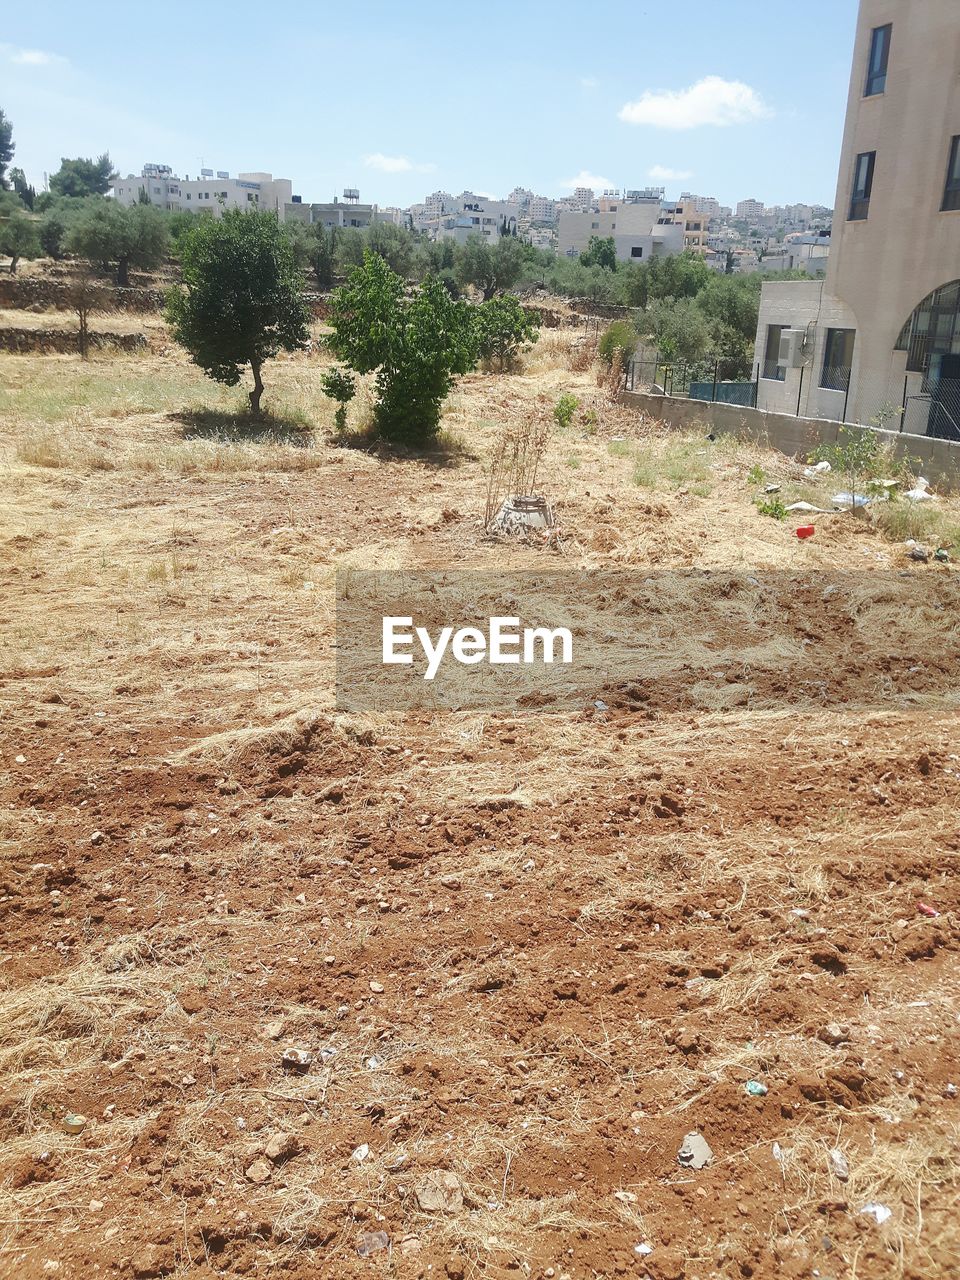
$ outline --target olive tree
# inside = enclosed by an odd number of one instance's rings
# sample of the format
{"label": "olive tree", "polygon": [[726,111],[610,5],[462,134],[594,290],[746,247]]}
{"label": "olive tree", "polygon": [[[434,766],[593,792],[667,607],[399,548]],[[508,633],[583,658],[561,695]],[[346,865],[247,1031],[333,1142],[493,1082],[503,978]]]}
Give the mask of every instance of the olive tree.
{"label": "olive tree", "polygon": [[151,205],[136,204],[130,207],[121,206],[112,200],[94,200],[68,229],[66,244],[69,251],[106,269],[115,268],[117,286],[128,287],[130,267],[148,271],[162,263],[169,246],[168,222],[166,215]]}
{"label": "olive tree", "polygon": [[10,257],[10,274],[15,274],[18,261],[22,258],[34,258],[38,256],[40,249],[37,223],[20,212],[14,212],[5,219],[0,221],[0,252]]}
{"label": "olive tree", "polygon": [[457,377],[469,371],[477,362],[477,343],[472,310],[465,302],[454,300],[440,280],[430,275],[411,299],[406,296],[404,280],[390,269],[382,257],[366,250],[361,265],[352,270],[346,285],[335,291],[329,323],[334,328],[328,344],[334,353],[359,375],[376,372],[375,424],[380,435],[387,440],[417,445],[428,443],[438,432],[443,402]]}
{"label": "olive tree", "polygon": [[301,280],[291,243],[273,212],[230,210],[219,220],[202,218],[182,236],[180,248],[184,288],[170,291],[166,314],[176,340],[189,352],[194,362],[211,378],[228,386],[237,385],[247,364],[255,382],[249,398],[252,414],[259,415],[263,387],[261,367],[281,350],[292,351],[307,346],[309,311],[301,295]]}

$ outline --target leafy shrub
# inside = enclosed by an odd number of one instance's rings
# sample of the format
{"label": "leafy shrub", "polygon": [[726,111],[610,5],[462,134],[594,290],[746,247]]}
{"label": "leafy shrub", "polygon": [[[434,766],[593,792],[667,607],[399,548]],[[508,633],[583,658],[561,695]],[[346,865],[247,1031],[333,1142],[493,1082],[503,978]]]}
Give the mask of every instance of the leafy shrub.
{"label": "leafy shrub", "polygon": [[352,400],[356,393],[356,382],[353,376],[340,369],[334,369],[325,374],[321,380],[322,389],[327,396],[338,403],[335,415],[335,423],[338,433],[342,434],[346,428],[346,414],[347,404]]}
{"label": "leafy shrub", "polygon": [[501,371],[511,367],[523,348],[534,343],[539,335],[539,317],[527,314],[516,295],[503,295],[481,304],[474,311],[474,325],[478,358],[489,364],[495,364]]}
{"label": "leafy shrub", "polygon": [[599,340],[598,349],[598,356],[608,365],[612,364],[615,351],[619,349],[622,353],[623,362],[626,363],[632,358],[638,343],[638,335],[632,324],[626,321],[615,321],[606,330]]}
{"label": "leafy shrub", "polygon": [[787,515],[786,507],[779,497],[757,498],[756,504],[758,512],[762,515],[766,515],[781,522]]}
{"label": "leafy shrub", "polygon": [[565,429],[570,427],[573,417],[579,406],[579,400],[571,394],[565,393],[559,399],[554,407],[553,414],[555,420],[560,427]]}

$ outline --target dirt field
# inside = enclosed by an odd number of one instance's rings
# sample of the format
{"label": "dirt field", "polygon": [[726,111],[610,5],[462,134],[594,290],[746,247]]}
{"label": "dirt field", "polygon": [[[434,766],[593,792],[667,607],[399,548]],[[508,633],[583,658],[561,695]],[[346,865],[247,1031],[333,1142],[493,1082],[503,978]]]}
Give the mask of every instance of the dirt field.
{"label": "dirt field", "polygon": [[[458,1280],[760,1277],[923,1280],[960,1274],[960,970],[960,754],[952,619],[929,619],[899,663],[863,667],[844,707],[753,705],[740,672],[694,702],[618,701],[532,715],[349,716],[334,708],[334,572],[341,567],[697,568],[904,571],[940,579],[956,565],[910,562],[902,538],[960,529],[960,503],[941,500],[934,516],[899,508],[887,534],[851,515],[820,517],[810,543],[751,503],[760,472],[790,497],[825,498],[838,482],[805,480],[799,464],[752,447],[674,436],[609,403],[593,372],[571,371],[568,332],[548,332],[519,375],[469,375],[449,400],[444,447],[428,459],[390,459],[324,442],[332,417],[313,354],[269,366],[265,402],[279,417],[270,442],[232,428],[238,393],[215,388],[173,351],[138,358],[0,357],[0,441],[4,495],[0,779],[0,1275],[14,1277],[435,1277]],[[553,435],[541,487],[557,505],[562,547],[503,546],[483,536],[484,467],[497,426],[567,392],[595,411]],[[710,1143],[713,1163],[694,1171],[676,1158],[689,1131]],[[829,633],[828,605],[813,592],[806,640]],[[305,1075],[283,1070],[289,1046],[314,1055]],[[87,1117],[80,1133],[66,1132],[67,1113]]]}

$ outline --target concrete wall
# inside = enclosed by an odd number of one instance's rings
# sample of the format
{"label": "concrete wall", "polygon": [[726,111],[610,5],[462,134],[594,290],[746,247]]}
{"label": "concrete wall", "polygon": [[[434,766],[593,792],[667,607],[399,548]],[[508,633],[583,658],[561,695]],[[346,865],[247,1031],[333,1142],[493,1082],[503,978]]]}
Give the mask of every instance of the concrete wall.
{"label": "concrete wall", "polygon": [[[635,392],[620,392],[619,402],[679,430],[715,431],[754,441],[793,457],[805,459],[820,443],[835,443],[842,428],[840,423],[767,412],[727,404],[703,402]],[[960,444],[928,437],[902,434],[865,427],[855,427],[850,430],[871,431],[892,447],[895,455],[906,460],[943,492],[960,491]]]}

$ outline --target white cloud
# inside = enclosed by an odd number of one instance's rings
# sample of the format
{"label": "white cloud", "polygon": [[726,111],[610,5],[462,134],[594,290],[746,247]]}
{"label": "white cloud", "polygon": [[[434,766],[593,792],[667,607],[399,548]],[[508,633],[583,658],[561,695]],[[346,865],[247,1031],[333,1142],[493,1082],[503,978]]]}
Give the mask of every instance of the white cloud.
{"label": "white cloud", "polygon": [[391,156],[379,153],[365,155],[363,162],[365,166],[386,173],[392,174],[410,172],[428,173],[436,170],[436,165],[432,163],[415,163],[404,156]]}
{"label": "white cloud", "polygon": [[692,178],[694,176],[692,171],[675,169],[663,166],[658,164],[653,166],[648,172],[648,176],[652,179],[665,182],[676,181],[681,181]]}
{"label": "white cloud", "polygon": [[579,174],[570,179],[559,182],[561,187],[573,190],[578,187],[598,189],[609,189],[613,187],[613,183],[608,178],[591,173],[582,169]]}
{"label": "white cloud", "polygon": [[10,44],[0,43],[0,52],[6,61],[17,65],[32,66],[49,66],[65,64],[68,60],[60,55],[41,50],[19,48]]}
{"label": "white cloud", "polygon": [[688,88],[678,91],[645,92],[638,100],[626,103],[619,112],[619,118],[627,123],[677,130],[683,130],[708,125],[721,127],[742,124],[769,117],[774,114],[755,90],[741,81],[729,81],[717,76],[707,76]]}

